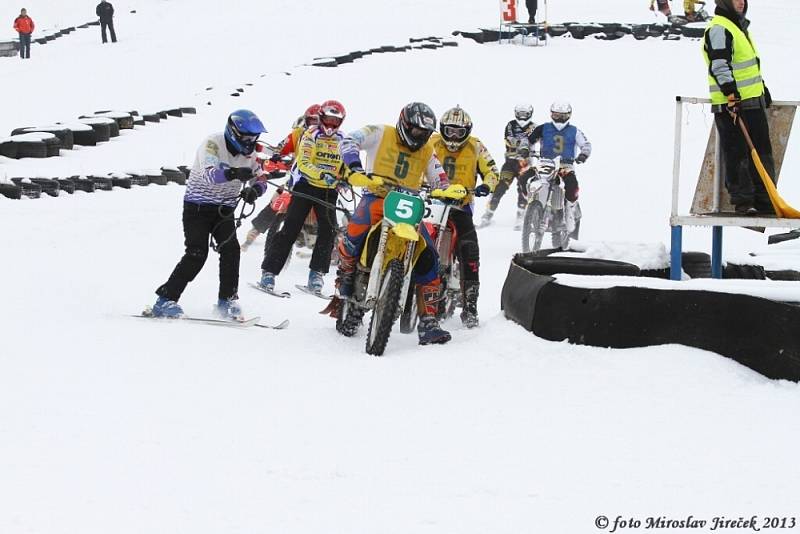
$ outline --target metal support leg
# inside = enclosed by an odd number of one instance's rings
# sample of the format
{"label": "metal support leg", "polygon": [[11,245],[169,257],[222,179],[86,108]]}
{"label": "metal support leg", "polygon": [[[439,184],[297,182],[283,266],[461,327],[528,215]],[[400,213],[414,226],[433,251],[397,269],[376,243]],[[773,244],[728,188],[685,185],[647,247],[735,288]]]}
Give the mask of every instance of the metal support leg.
{"label": "metal support leg", "polygon": [[670,255],[671,259],[670,264],[670,279],[678,281],[681,280],[682,264],[682,226],[678,225],[671,228],[671,246]]}
{"label": "metal support leg", "polygon": [[722,256],[723,234],[723,226],[714,226],[712,229],[712,247],[711,270],[712,278],[718,279],[722,279]]}

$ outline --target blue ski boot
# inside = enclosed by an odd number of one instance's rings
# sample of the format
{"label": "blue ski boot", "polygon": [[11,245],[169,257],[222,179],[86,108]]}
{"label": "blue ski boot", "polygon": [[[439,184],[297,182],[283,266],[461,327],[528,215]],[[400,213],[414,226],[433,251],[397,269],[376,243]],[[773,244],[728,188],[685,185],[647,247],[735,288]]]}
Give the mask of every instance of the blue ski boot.
{"label": "blue ski boot", "polygon": [[272,273],[266,271],[262,271],[262,276],[259,285],[262,289],[269,292],[273,292],[275,287],[275,275]]}
{"label": "blue ski boot", "polygon": [[243,316],[241,307],[238,301],[238,297],[235,296],[227,299],[219,299],[216,305],[215,310],[217,315],[224,319],[233,320],[243,320]]}
{"label": "blue ski boot", "polygon": [[179,318],[183,316],[184,312],[179,304],[175,301],[168,299],[167,297],[159,296],[156,302],[152,308],[152,314],[154,317],[173,318]]}
{"label": "blue ski boot", "polygon": [[322,291],[324,284],[324,274],[318,271],[310,270],[309,273],[307,286],[309,290],[314,292],[318,294]]}

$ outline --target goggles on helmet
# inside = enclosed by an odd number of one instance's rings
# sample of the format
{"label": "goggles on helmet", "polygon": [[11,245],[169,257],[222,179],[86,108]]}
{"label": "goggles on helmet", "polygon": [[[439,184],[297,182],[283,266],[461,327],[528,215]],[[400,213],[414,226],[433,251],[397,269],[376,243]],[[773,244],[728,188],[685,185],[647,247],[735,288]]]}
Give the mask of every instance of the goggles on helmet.
{"label": "goggles on helmet", "polygon": [[445,138],[464,139],[467,135],[468,132],[466,127],[461,126],[447,125],[442,125],[442,132]]}

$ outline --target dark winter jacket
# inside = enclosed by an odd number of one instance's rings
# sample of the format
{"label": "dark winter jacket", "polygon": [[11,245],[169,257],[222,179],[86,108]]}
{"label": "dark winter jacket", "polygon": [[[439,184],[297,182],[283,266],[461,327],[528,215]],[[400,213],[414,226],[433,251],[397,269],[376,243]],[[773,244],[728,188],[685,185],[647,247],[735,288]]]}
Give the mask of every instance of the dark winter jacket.
{"label": "dark winter jacket", "polygon": [[102,1],[97,5],[96,10],[96,14],[99,18],[101,22],[111,22],[114,14],[114,9],[112,4],[106,1]]}

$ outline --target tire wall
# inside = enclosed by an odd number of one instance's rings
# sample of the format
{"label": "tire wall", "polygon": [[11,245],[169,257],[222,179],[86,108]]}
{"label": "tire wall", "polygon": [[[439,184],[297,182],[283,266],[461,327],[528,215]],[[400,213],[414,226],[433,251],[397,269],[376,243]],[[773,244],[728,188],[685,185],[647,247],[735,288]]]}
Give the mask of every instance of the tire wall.
{"label": "tire wall", "polygon": [[605,289],[591,289],[559,285],[552,277],[533,274],[512,264],[502,294],[502,306],[507,317],[544,339],[598,347],[627,348],[671,344],[681,344],[710,351],[732,359],[770,378],[800,381],[800,332],[795,325],[800,324],[800,307],[746,295],[684,290],[660,290],[637,287],[617,287]]}

